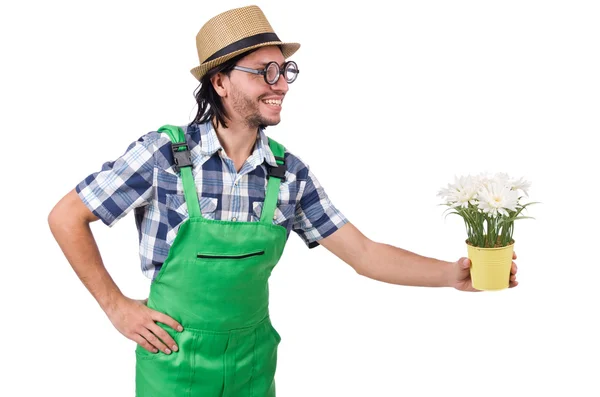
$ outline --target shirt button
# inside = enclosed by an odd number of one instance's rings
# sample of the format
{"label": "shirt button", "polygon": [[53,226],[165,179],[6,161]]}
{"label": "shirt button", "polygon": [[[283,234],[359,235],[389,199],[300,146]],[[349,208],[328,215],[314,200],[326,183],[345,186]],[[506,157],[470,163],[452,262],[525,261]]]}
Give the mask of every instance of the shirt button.
{"label": "shirt button", "polygon": [[233,221],[235,222],[237,219],[236,217],[233,217],[232,220]]}
{"label": "shirt button", "polygon": [[276,220],[277,219],[277,215],[274,215],[273,218],[273,220]]}

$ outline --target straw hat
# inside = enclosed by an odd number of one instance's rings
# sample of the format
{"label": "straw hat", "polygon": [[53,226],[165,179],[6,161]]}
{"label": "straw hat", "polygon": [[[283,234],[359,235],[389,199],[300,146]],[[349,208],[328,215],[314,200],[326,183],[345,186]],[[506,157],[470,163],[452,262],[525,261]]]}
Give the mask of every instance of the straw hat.
{"label": "straw hat", "polygon": [[278,38],[259,6],[248,6],[224,12],[212,18],[201,28],[196,37],[196,43],[200,65],[190,70],[198,81],[207,71],[246,51],[265,46],[274,45],[280,45],[284,58],[288,58],[299,49],[300,43],[284,43]]}

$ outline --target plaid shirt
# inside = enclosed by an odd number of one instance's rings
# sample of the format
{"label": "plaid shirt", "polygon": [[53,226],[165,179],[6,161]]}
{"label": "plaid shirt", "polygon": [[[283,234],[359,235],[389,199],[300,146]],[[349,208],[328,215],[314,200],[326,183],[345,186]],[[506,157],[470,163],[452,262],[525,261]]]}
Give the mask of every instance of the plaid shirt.
{"label": "plaid shirt", "polygon": [[[139,234],[139,249],[142,271],[146,277],[153,279],[160,269],[176,236],[178,228],[188,216],[181,179],[172,167],[173,162],[170,141],[167,135],[154,131],[144,135],[130,145],[122,156],[111,162],[105,162],[101,170],[90,175],[76,186],[76,190],[85,205],[110,228],[133,209]],[[267,184],[265,160],[269,165],[276,166],[275,158],[268,145],[267,137],[262,129],[258,131],[253,153],[246,161],[240,171],[236,172],[234,163],[225,153],[210,122],[198,125],[182,126],[190,147],[193,166],[193,174],[198,192],[202,216],[208,219],[236,221],[259,221]],[[348,221],[340,211],[335,208],[309,167],[300,158],[286,151],[285,158],[287,170],[279,192],[273,223],[281,225],[287,229],[287,238],[292,230],[298,234],[309,248],[317,246],[317,241],[330,235]]]}

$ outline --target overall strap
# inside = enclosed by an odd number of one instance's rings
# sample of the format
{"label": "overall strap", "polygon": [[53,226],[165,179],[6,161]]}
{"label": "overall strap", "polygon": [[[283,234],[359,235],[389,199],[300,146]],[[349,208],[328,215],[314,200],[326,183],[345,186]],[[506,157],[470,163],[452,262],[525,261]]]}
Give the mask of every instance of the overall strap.
{"label": "overall strap", "polygon": [[171,141],[173,158],[175,163],[173,167],[177,173],[178,171],[182,179],[185,199],[188,209],[189,218],[196,218],[201,216],[201,212],[196,188],[192,172],[192,167],[191,154],[183,130],[179,127],[171,125],[165,125],[158,129],[158,131],[167,134]]}
{"label": "overall strap", "polygon": [[281,181],[285,179],[286,166],[284,161],[285,147],[269,137],[269,146],[274,155],[278,165],[277,167],[273,167],[267,164],[268,178],[264,204],[263,205],[260,222],[272,224],[272,222],[277,202]]}

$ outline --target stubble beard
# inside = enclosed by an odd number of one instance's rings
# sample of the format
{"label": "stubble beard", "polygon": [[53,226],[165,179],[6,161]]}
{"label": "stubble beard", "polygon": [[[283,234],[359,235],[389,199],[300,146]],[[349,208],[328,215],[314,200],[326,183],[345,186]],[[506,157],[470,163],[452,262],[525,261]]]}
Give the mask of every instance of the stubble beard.
{"label": "stubble beard", "polygon": [[260,128],[268,126],[277,125],[281,120],[272,120],[262,116],[258,107],[259,104],[239,91],[235,90],[232,98],[233,100],[233,108],[235,112],[243,117],[245,122],[249,129]]}

